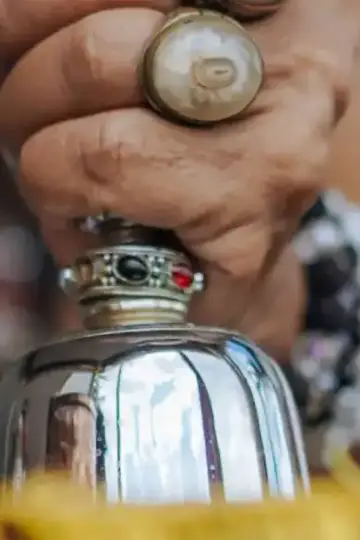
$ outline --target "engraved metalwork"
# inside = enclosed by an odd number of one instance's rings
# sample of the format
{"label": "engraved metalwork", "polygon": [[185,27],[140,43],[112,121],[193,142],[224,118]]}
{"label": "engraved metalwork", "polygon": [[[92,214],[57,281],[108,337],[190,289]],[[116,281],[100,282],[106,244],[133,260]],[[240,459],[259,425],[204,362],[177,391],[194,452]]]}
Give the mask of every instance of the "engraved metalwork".
{"label": "engraved metalwork", "polygon": [[[132,244],[128,245],[112,246],[88,252],[85,257],[81,257],[76,261],[71,269],[67,268],[63,271],[60,281],[64,289],[77,299],[88,327],[105,326],[129,322],[143,323],[148,320],[161,322],[166,321],[179,322],[185,320],[190,300],[193,294],[202,290],[204,286],[204,278],[200,272],[194,272],[190,262],[186,256],[174,250]],[[132,281],[119,273],[119,262],[130,256],[142,263],[147,270],[144,279]]]}
{"label": "engraved metalwork", "polygon": [[80,485],[84,485],[94,490],[96,486],[96,413],[91,396],[74,393],[66,393],[52,396],[49,400],[45,467],[46,471],[68,473],[70,478]]}

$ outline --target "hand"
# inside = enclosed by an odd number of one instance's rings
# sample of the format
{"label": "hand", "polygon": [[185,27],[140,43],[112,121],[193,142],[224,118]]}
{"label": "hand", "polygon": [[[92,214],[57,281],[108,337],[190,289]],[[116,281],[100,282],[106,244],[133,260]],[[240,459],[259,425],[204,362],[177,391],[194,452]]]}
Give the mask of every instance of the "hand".
{"label": "hand", "polygon": [[[318,55],[309,42],[298,39],[299,29],[309,27],[303,9],[310,0],[291,0],[282,14],[252,27],[252,32],[264,53],[266,80],[263,90],[241,121],[207,130],[194,130],[168,123],[145,108],[136,73],[138,63],[145,45],[168,11],[175,7],[174,0],[131,0],[131,7],[123,0],[50,0],[46,3],[29,0],[25,6],[10,2],[2,26],[1,48],[11,57],[27,51],[16,64],[0,90],[0,137],[15,149],[20,149],[20,174],[22,188],[39,219],[45,239],[60,262],[70,262],[91,240],[73,229],[72,220],[75,216],[96,214],[107,209],[144,224],[173,229],[184,244],[199,259],[208,277],[209,289],[192,309],[195,320],[244,329],[244,314],[257,311],[253,302],[261,303],[277,269],[282,266],[283,252],[301,216],[320,188],[329,140],[339,110],[346,100],[348,71],[346,62],[332,64],[332,55]],[[287,294],[284,286],[276,280],[276,294]],[[255,334],[256,320],[249,334]]]}

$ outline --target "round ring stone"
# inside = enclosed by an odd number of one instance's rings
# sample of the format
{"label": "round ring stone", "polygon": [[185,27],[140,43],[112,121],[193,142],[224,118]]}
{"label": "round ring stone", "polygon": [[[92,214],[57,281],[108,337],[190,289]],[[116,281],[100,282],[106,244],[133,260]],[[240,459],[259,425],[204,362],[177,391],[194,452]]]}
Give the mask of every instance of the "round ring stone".
{"label": "round ring stone", "polygon": [[147,265],[141,258],[134,256],[124,256],[117,259],[115,264],[114,271],[115,275],[121,280],[127,283],[137,285],[145,283],[149,276],[149,269]]}
{"label": "round ring stone", "polygon": [[263,65],[261,55],[257,46],[242,26],[235,20],[218,12],[207,10],[185,9],[173,14],[155,36],[145,51],[142,67],[142,83],[146,97],[150,105],[162,115],[191,124],[209,124],[231,119],[241,114],[255,98],[261,86],[263,75]]}

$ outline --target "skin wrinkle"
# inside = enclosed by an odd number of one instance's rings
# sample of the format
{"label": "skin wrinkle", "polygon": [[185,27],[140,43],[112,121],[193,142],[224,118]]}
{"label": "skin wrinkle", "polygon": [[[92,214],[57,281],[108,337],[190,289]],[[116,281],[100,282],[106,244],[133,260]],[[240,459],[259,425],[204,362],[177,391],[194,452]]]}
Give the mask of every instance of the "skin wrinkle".
{"label": "skin wrinkle", "polygon": [[[0,7],[7,16],[7,20],[3,24],[0,18],[0,49],[11,58],[19,58],[25,51],[55,32],[85,17],[91,13],[99,13],[117,8],[154,7],[154,0],[73,0],[72,2],[61,0],[27,0],[26,3],[13,0],[0,0]],[[160,11],[167,12],[176,7],[174,0],[157,0],[156,6]]]}
{"label": "skin wrinkle", "polygon": [[[111,185],[114,185],[113,193],[115,201],[117,200],[121,191],[126,190],[126,168],[131,166],[131,161],[134,160],[137,164],[140,159],[148,160],[151,164],[152,168],[158,169],[159,173],[165,168],[172,169],[184,177],[188,175],[192,176],[193,166],[189,165],[185,156],[188,154],[183,144],[180,144],[175,151],[161,156],[157,153],[153,153],[150,149],[146,151],[146,138],[139,145],[139,150],[133,153],[129,146],[125,147],[119,146],[116,130],[112,130],[112,123],[109,130],[107,124],[96,139],[95,149],[95,153],[86,148],[79,151],[81,165],[85,172],[85,176],[95,182],[111,189]],[[224,169],[230,165],[234,166],[234,154],[223,151],[221,155],[224,159],[216,162],[217,166]],[[196,161],[202,163],[205,159],[205,155],[201,154],[196,156]],[[176,225],[180,227],[183,224],[179,222]],[[171,206],[168,213],[171,214]],[[209,155],[207,151],[206,159]]]}
{"label": "skin wrinkle", "polygon": [[[94,155],[87,149],[82,149],[79,153],[84,159],[82,161],[85,171],[85,176],[87,175],[96,182],[102,183],[106,186],[109,179],[113,179],[115,174],[116,182],[114,197],[118,199],[119,193],[116,188],[119,184],[121,176],[121,164],[123,160],[122,153],[118,148],[117,137],[105,135],[102,131],[102,136],[98,138],[104,142],[94,144],[96,149],[103,149]],[[184,154],[183,146],[178,149],[182,155],[180,158],[174,158],[170,155],[172,161],[171,163],[175,170],[179,171],[181,168],[179,165],[180,161],[184,161],[183,152]],[[156,159],[151,153],[149,158],[156,167]],[[74,141],[71,141],[69,148],[74,148]],[[138,154],[147,154],[139,151],[135,158],[137,162],[138,158]],[[159,166],[163,166],[162,161],[157,158]],[[200,161],[204,159],[200,156]],[[110,143],[106,142],[108,139]],[[116,150],[113,150],[114,146]],[[115,143],[112,142],[114,139]],[[109,164],[110,168],[107,166]]]}
{"label": "skin wrinkle", "polygon": [[[269,231],[265,228],[263,223],[256,225],[253,222],[240,228],[230,228],[222,235],[215,238],[210,238],[195,246],[200,257],[214,265],[228,275],[241,280],[246,276],[255,276],[255,279],[261,272],[269,247]],[[234,239],[238,240],[234,244]]]}
{"label": "skin wrinkle", "polygon": [[[104,207],[116,210],[119,198],[126,199],[128,182],[126,169],[131,168],[132,160],[138,162],[139,156],[143,154],[140,149],[134,156],[128,146],[126,151],[117,141],[113,144],[109,143],[109,139],[104,130],[99,136],[98,151],[91,153],[87,150],[80,150],[80,161],[84,176],[100,186],[106,191],[101,191],[100,200],[104,201]],[[171,155],[164,158],[149,158],[152,162],[152,167],[160,172],[169,167],[181,170],[185,158]],[[168,202],[165,212],[165,217],[172,214],[172,207],[171,202],[168,198]],[[107,190],[106,204],[105,205],[104,196]],[[143,196],[139,189],[139,197]],[[175,200],[175,207],[177,211],[177,203]],[[129,219],[133,216],[123,216]],[[176,223],[179,227],[182,223]],[[162,212],[164,215],[164,208]]]}
{"label": "skin wrinkle", "polygon": [[[98,18],[91,15],[87,17],[79,24],[74,27],[73,34],[68,47],[68,52],[64,56],[66,68],[65,73],[69,87],[74,89],[78,88],[76,105],[80,107],[84,106],[82,95],[95,85],[101,84],[105,81],[109,81],[109,93],[120,93],[125,90],[117,74],[121,72],[121,57],[119,58],[119,52],[124,38],[109,29],[109,15],[113,18],[117,15],[124,17],[124,13],[114,9],[112,14],[103,14],[103,24],[99,24]],[[142,57],[143,47],[133,50],[130,63],[132,67],[130,74],[135,83],[127,91],[126,101],[136,104],[141,100],[142,92],[136,76],[137,68]],[[162,13],[149,10],[142,10],[147,24],[138,24],[139,27],[131,30],[142,35],[149,34],[149,18],[153,27],[157,27],[164,17]],[[93,91],[88,94],[96,97],[96,93]],[[76,62],[73,61],[76,56]]]}
{"label": "skin wrinkle", "polygon": [[[125,9],[108,11],[86,19],[58,32],[36,47],[21,59],[2,87],[3,102],[7,94],[11,100],[19,80],[23,78],[27,81],[27,92],[14,103],[11,112],[0,104],[1,129],[7,132],[7,140],[10,136],[19,144],[45,124],[51,124],[78,116],[120,108],[124,105],[136,105],[143,102],[137,75],[138,60],[142,53],[146,36],[151,35],[163,16],[159,11]],[[44,86],[48,88],[46,99],[40,99],[35,107],[29,107],[30,102],[37,101]],[[142,14],[134,28],[129,23],[134,15],[134,11]],[[125,32],[118,32],[117,20],[122,20],[127,27]],[[137,35],[144,36],[139,45]],[[53,62],[58,67],[53,70]],[[22,132],[18,131],[22,124]],[[56,106],[61,103],[61,107]]]}
{"label": "skin wrinkle", "polygon": [[[208,241],[216,241],[221,239],[222,235],[227,233],[233,228],[244,229],[252,223],[259,221],[266,211],[266,201],[261,195],[261,185],[259,182],[258,189],[243,193],[241,199],[234,196],[233,185],[223,186],[222,196],[219,192],[218,198],[211,207],[205,208],[203,212],[198,212],[196,218],[190,221],[178,229],[178,234],[185,244],[189,244],[193,246],[197,249],[204,243]],[[246,201],[243,212],[238,213],[239,203],[244,203],[244,197],[246,197]],[[229,210],[226,214],[220,210],[225,207]]]}

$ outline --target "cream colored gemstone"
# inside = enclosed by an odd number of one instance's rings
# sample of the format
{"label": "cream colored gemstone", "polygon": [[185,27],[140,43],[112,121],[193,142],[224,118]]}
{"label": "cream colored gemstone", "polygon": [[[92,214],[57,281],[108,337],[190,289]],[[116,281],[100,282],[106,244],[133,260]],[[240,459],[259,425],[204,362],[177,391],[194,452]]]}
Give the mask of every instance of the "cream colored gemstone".
{"label": "cream colored gemstone", "polygon": [[146,75],[144,80],[146,92],[146,78],[151,77],[149,96],[151,102],[161,112],[171,112],[189,122],[209,123],[224,120],[238,115],[249,105],[259,90],[262,80],[262,61],[258,48],[244,30],[235,20],[212,11],[193,11],[187,16],[173,17],[158,35],[145,54]]}

